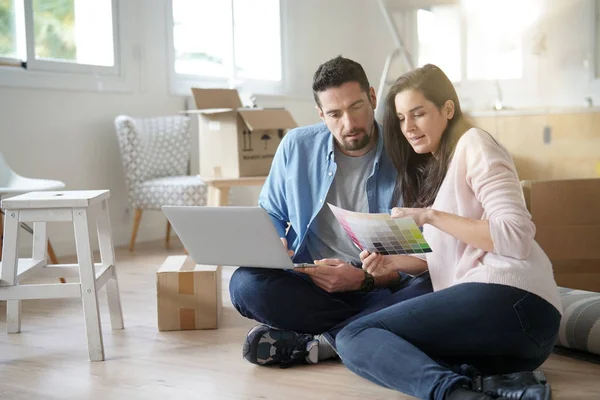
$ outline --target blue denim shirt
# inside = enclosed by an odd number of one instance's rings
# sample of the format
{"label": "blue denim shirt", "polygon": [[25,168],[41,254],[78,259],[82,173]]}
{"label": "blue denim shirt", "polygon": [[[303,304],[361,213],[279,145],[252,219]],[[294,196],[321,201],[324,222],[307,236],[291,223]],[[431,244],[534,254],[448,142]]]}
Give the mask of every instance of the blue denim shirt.
{"label": "blue denim shirt", "polygon": [[[286,237],[290,249],[294,250],[293,262],[312,262],[305,238],[312,222],[323,206],[336,172],[337,165],[334,161],[334,137],[324,123],[294,129],[284,136],[275,154],[269,174],[259,196],[259,206],[267,211],[280,237]],[[367,199],[370,213],[389,213],[392,207],[392,199],[397,176],[396,170],[383,148],[382,128],[378,125],[378,139],[373,170],[366,182]],[[286,235],[289,221],[290,227]]]}

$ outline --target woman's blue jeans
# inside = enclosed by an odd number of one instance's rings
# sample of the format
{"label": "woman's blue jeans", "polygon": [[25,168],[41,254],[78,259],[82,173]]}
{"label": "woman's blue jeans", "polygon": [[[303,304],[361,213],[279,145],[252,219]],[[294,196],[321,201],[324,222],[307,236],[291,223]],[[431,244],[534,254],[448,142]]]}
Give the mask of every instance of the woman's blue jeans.
{"label": "woman's blue jeans", "polygon": [[454,385],[470,385],[476,374],[491,375],[536,369],[547,359],[557,338],[561,315],[550,303],[531,293],[510,286],[480,283],[464,283],[442,290],[404,301],[353,321],[337,334],[337,350],[346,366],[355,373],[377,384],[423,399],[444,399]]}

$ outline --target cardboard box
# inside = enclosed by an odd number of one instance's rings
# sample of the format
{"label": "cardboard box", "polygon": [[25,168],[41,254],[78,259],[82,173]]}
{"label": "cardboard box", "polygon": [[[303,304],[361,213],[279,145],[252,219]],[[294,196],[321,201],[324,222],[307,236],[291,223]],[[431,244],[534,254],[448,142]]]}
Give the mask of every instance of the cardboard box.
{"label": "cardboard box", "polygon": [[557,283],[561,286],[585,290],[600,291],[600,179],[574,179],[570,180],[553,180],[523,181],[522,184],[527,205],[536,226],[536,240],[548,256],[552,262]]}
{"label": "cardboard box", "polygon": [[237,89],[206,89],[192,88],[197,109],[188,113],[198,114],[200,175],[206,177],[229,177],[233,178],[268,175],[275,152],[282,138],[288,130],[297,126],[290,113],[284,109],[269,109],[243,108]]}
{"label": "cardboard box", "polygon": [[158,327],[159,331],[206,329],[217,329],[222,309],[221,276],[220,267],[197,265],[187,256],[169,256],[157,272],[157,293]]}

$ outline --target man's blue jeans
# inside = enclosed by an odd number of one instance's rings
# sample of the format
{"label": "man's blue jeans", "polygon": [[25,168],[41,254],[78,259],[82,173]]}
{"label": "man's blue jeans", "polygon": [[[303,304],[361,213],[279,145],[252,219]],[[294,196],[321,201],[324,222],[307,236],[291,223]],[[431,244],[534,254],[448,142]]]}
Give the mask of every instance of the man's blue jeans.
{"label": "man's blue jeans", "polygon": [[335,336],[350,321],[405,300],[432,292],[431,283],[428,272],[415,278],[406,275],[395,290],[385,289],[377,289],[367,293],[355,291],[336,293],[329,293],[317,287],[307,275],[288,270],[240,267],[232,275],[229,286],[231,300],[234,306],[243,316],[280,329],[313,334],[325,334],[330,343],[335,346]]}
{"label": "man's blue jeans", "polygon": [[479,283],[465,283],[403,302],[358,319],[347,326],[337,335],[337,350],[345,365],[357,374],[378,384],[423,399],[444,399],[454,385],[470,385],[477,374],[490,375],[536,369],[547,359],[557,338],[561,315],[550,303],[531,293],[509,286]]}

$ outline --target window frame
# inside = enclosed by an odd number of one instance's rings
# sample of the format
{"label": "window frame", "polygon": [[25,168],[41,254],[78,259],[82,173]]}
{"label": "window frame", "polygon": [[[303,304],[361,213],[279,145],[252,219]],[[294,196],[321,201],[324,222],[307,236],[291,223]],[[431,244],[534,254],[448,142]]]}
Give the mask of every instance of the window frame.
{"label": "window frame", "polygon": [[[193,87],[214,88],[234,88],[241,92],[270,95],[280,95],[285,93],[287,78],[287,72],[286,53],[284,44],[286,40],[287,34],[286,24],[283,23],[287,14],[286,0],[279,0],[280,57],[281,77],[280,81],[273,81],[257,79],[241,79],[236,76],[235,55],[232,55],[233,65],[227,65],[230,72],[230,76],[226,78],[176,73],[175,68],[174,21],[173,14],[173,0],[165,0],[165,8],[167,47],[167,67],[171,94],[189,96]],[[235,39],[232,34],[231,51],[233,54]]]}
{"label": "window frame", "polygon": [[111,0],[114,62],[114,66],[101,66],[75,63],[61,60],[53,61],[35,59],[34,27],[33,22],[33,0],[24,0],[24,9],[27,56],[26,67],[17,67],[23,60],[8,58],[1,59],[8,62],[14,61],[15,66],[0,65],[0,86],[85,91],[104,92],[132,92],[132,82],[123,72],[127,57],[123,50],[134,44],[124,36],[121,27],[127,24],[127,16],[135,14],[135,8],[126,1],[116,0]]}

